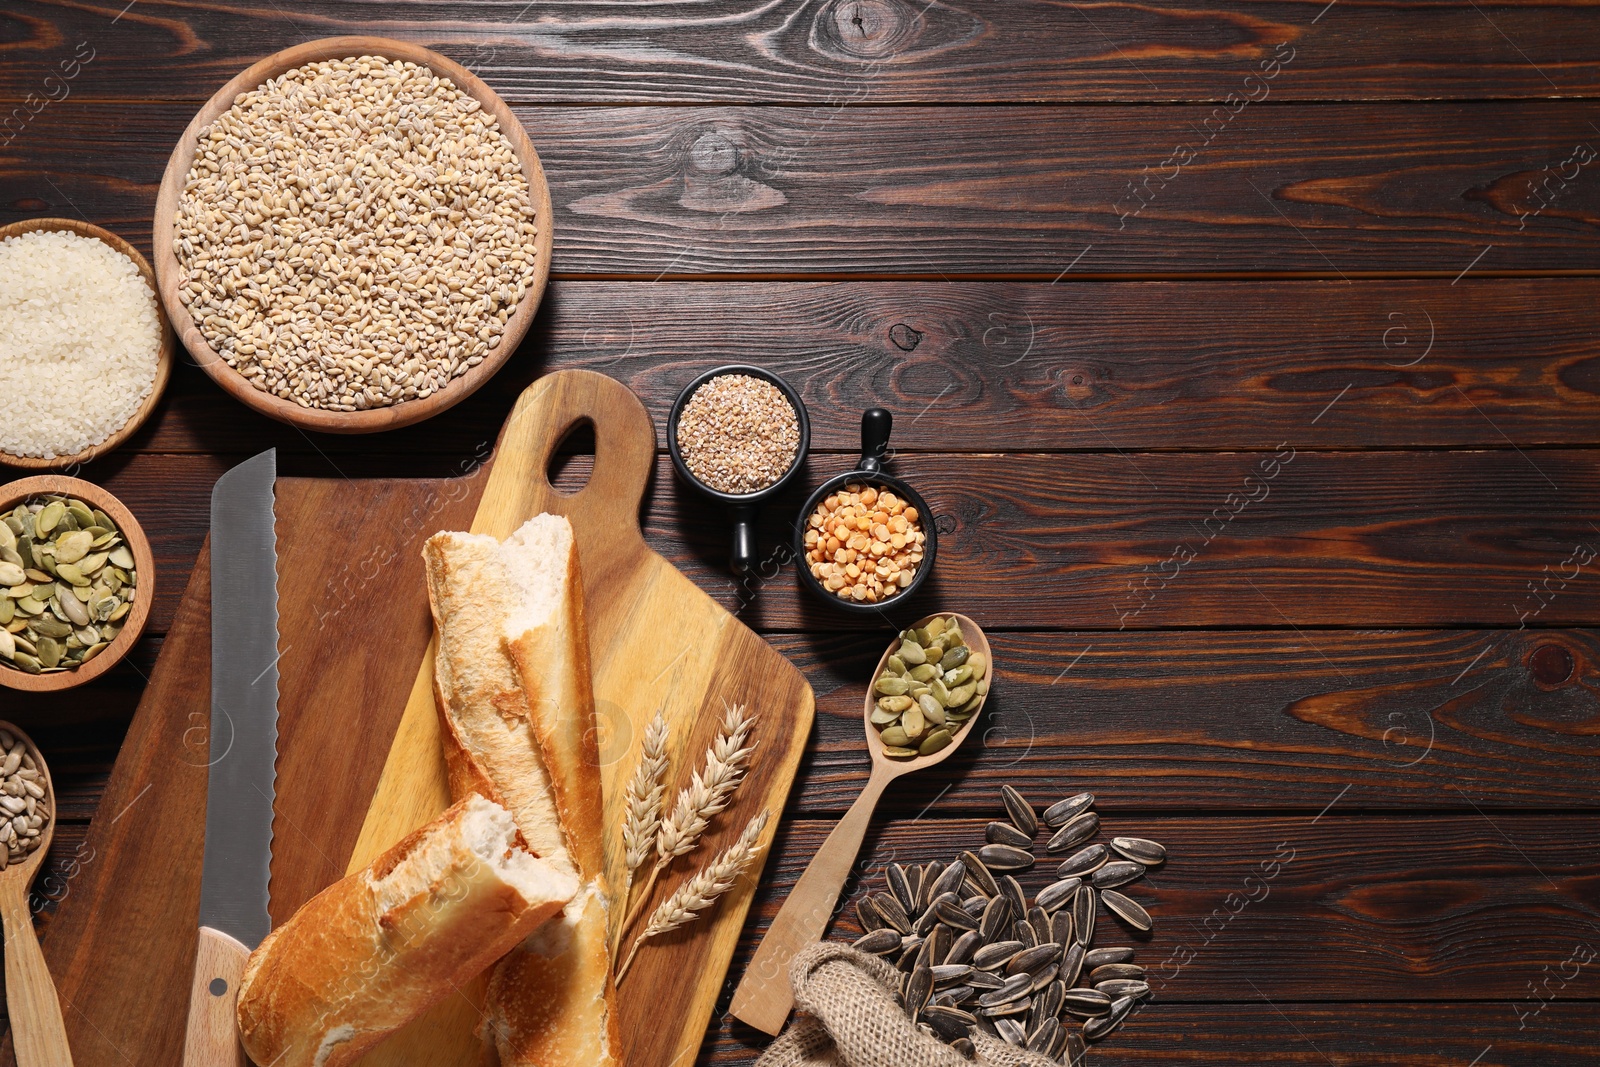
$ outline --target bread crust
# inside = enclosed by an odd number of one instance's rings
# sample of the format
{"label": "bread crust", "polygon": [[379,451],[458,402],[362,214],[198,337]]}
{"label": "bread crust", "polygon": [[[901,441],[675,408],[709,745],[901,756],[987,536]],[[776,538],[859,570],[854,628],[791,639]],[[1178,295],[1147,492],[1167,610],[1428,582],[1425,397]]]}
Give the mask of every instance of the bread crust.
{"label": "bread crust", "polygon": [[[575,879],[527,856],[543,895],[528,896],[468,839],[480,825],[486,799],[471,794],[378,857],[373,863],[326,888],[265,938],[247,961],[236,1006],[242,1044],[255,1062],[282,1067],[344,1067],[467,981],[562,910],[578,888]],[[511,824],[502,808],[497,817]]]}
{"label": "bread crust", "polygon": [[[491,976],[483,1036],[496,1047],[502,1067],[566,1067],[573,1064],[609,1065],[622,1063],[607,933],[610,905],[603,875],[603,809],[579,562],[567,520],[541,515],[503,543],[475,535],[440,533],[424,545],[430,602],[439,636],[435,681],[452,793],[483,787],[503,796],[536,853],[574,872],[584,885],[562,916],[499,961]],[[511,601],[512,570],[537,573],[555,587],[556,599],[523,625],[516,621],[523,605]],[[542,541],[522,536],[537,528]]]}

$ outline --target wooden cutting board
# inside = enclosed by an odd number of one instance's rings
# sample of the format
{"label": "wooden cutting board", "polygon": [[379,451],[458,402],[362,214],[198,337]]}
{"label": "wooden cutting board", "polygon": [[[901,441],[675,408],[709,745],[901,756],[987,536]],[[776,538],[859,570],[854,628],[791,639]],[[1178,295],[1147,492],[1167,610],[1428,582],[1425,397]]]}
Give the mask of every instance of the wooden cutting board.
{"label": "wooden cutting board", "polygon": [[[526,390],[503,427],[492,463],[461,480],[382,481],[280,479],[277,489],[280,604],[280,734],[270,913],[279,924],[309,897],[446,807],[444,770],[429,679],[431,630],[419,554],[421,542],[437,529],[465,527],[502,536],[540,510],[567,515],[574,525],[583,571],[608,825],[614,826],[645,722],[662,706],[673,726],[671,791],[686,780],[712,736],[724,702],[746,702],[757,715],[758,753],[735,806],[712,825],[700,860],[732,840],[750,816],[765,806],[773,813],[763,843],[770,846],[815,711],[810,687],[796,669],[645,544],[638,523],[639,505],[654,463],[655,433],[648,412],[623,385],[601,375],[573,370],[548,375]],[[204,821],[209,677],[209,555],[203,552],[90,829],[83,863],[45,937],[45,951],[64,1003],[75,1062],[81,1067],[178,1062],[194,948]],[[694,1062],[754,889],[754,873],[702,921],[644,948],[624,984],[620,1024],[629,1061],[640,1067]],[[480,981],[369,1055],[366,1063],[439,1067],[484,1063],[473,1032],[483,991]],[[581,492],[563,496],[544,473],[563,436],[586,421],[594,425],[594,472]],[[663,898],[689,868],[682,860],[654,897]],[[607,841],[608,872],[618,881],[617,841]]]}

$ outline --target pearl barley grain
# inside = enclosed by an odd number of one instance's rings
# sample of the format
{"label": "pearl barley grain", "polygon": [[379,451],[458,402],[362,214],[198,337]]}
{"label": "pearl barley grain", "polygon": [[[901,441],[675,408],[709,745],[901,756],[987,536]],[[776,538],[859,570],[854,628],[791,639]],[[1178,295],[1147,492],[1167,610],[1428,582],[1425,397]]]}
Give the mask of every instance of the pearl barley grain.
{"label": "pearl barley grain", "polygon": [[257,389],[306,408],[356,412],[434,395],[501,345],[507,322],[536,279],[536,218],[529,184],[508,136],[475,98],[425,66],[372,55],[304,64],[244,93],[199,134],[196,155],[178,203],[173,248],[180,267],[179,296],[210,347]]}
{"label": "pearl barley grain", "polygon": [[713,490],[737,496],[764,490],[779,481],[795,463],[800,439],[798,415],[783,391],[769,381],[749,375],[725,374],[706,381],[690,396],[679,417],[676,436],[681,457],[693,476]]}

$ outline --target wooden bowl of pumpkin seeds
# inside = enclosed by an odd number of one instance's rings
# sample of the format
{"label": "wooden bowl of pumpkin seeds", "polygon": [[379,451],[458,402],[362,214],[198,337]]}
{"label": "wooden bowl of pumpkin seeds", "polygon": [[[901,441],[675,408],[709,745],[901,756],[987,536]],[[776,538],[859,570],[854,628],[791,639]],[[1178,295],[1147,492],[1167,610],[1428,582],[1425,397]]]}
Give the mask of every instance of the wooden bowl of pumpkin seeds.
{"label": "wooden bowl of pumpkin seeds", "polygon": [[148,541],[133,515],[109,492],[91,482],[50,475],[22,479],[0,487],[0,687],[39,692],[61,690],[86,683],[113,667],[137,641],[148,619],[153,592],[154,564]]}

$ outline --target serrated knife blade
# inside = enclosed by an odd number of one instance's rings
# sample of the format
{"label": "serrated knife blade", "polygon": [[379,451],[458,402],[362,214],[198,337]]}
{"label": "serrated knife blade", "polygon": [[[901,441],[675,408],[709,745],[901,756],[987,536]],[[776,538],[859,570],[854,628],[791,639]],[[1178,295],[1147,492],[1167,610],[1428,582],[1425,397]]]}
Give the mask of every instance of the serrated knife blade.
{"label": "serrated knife blade", "polygon": [[205,842],[199,910],[199,943],[186,1032],[184,1067],[245,1067],[249,1062],[239,1042],[234,1015],[238,984],[249,953],[269,933],[268,897],[277,742],[278,660],[277,559],[274,517],[275,450],[268,450],[224,473],[212,491],[210,537],[211,613],[211,709]]}

